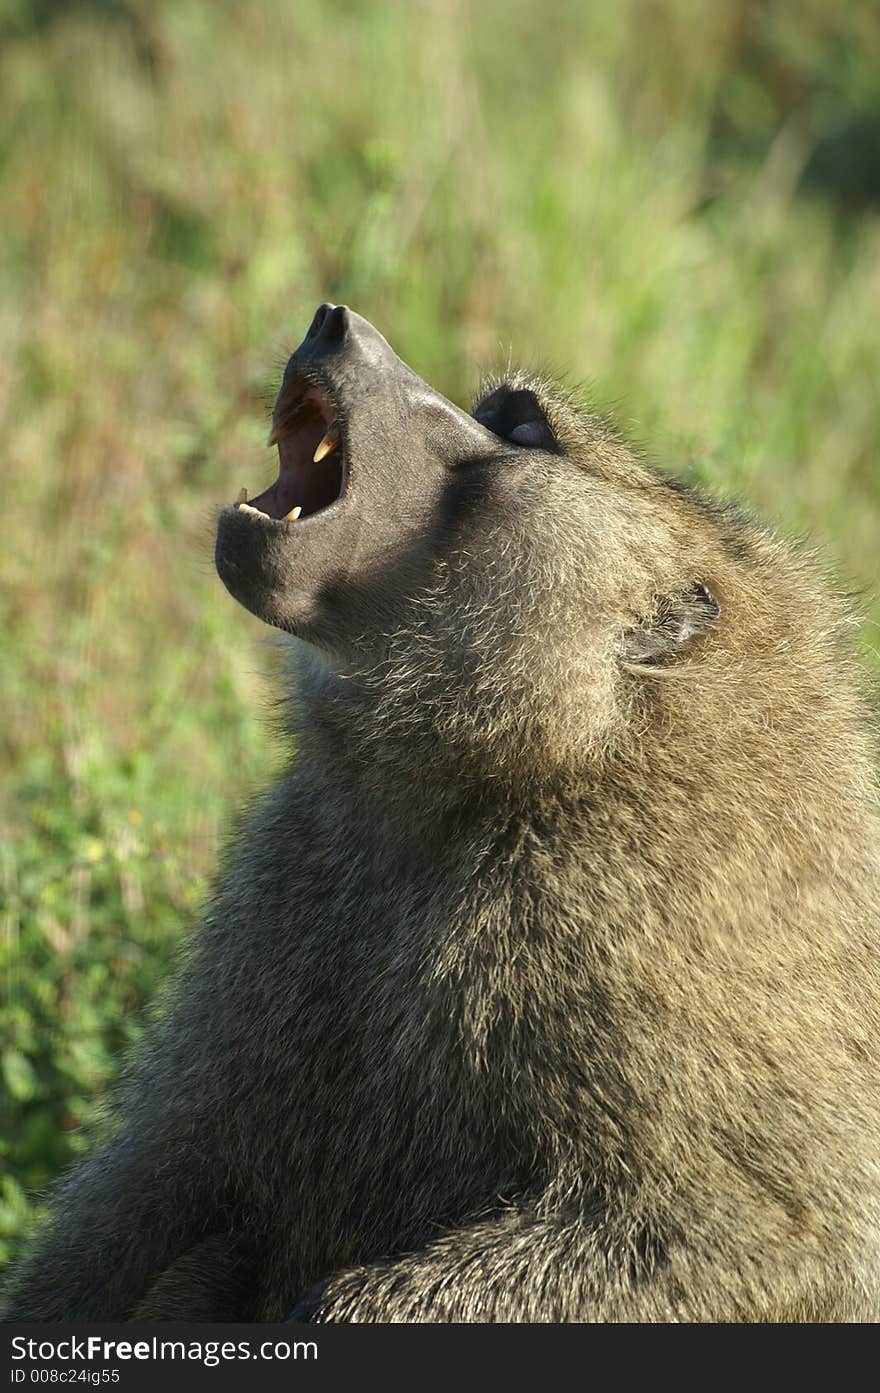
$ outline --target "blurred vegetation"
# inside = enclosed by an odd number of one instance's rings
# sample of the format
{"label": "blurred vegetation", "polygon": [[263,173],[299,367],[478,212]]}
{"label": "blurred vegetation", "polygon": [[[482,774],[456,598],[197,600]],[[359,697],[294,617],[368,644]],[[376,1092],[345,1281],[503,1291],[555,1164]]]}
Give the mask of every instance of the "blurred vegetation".
{"label": "blurred vegetation", "polygon": [[[277,755],[264,716],[274,660],[258,626],[223,593],[210,564],[213,509],[246,483],[253,493],[275,474],[262,448],[274,380],[321,299],[350,302],[378,324],[419,373],[462,402],[484,369],[512,357],[586,381],[660,457],[781,522],[822,539],[848,585],[877,594],[880,517],[877,306],[880,301],[880,9],[860,3],[669,0],[299,0],[286,4],[239,0],[0,0],[0,402],[3,484],[0,853],[0,1262],[22,1242],[49,1181],[83,1146],[99,1099],[200,905],[224,824],[269,774]],[[878,609],[868,604],[863,645],[876,662]]]}

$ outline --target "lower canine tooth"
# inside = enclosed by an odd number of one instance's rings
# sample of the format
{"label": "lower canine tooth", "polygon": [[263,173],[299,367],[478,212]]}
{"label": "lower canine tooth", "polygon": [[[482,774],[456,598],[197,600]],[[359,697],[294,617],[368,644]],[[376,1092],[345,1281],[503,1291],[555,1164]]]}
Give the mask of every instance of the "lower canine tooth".
{"label": "lower canine tooth", "polygon": [[340,436],[337,427],[333,425],[319,443],[315,450],[313,457],[313,462],[317,463],[337,447],[340,443]]}
{"label": "lower canine tooth", "polygon": [[246,488],[242,487],[238,495],[237,504],[240,505],[247,502],[248,496],[248,492]]}
{"label": "lower canine tooth", "polygon": [[301,514],[302,510],[302,506],[298,506],[291,509],[283,518],[284,521],[293,522],[297,520]]}

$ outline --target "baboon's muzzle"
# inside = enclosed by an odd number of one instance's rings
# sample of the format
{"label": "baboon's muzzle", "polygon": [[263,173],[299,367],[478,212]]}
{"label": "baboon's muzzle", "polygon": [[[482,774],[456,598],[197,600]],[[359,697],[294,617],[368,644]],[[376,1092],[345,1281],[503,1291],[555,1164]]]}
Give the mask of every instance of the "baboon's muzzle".
{"label": "baboon's muzzle", "polygon": [[491,454],[498,446],[497,437],[417,377],[373,326],[346,306],[319,306],[305,337],[288,362],[274,410],[269,443],[278,447],[279,474],[272,485],[249,501],[246,488],[220,515],[215,553],[218,571],[225,585],[242,604],[268,622],[305,635],[328,602],[338,606],[346,591],[385,564],[391,567],[416,536],[427,534],[452,470]]}

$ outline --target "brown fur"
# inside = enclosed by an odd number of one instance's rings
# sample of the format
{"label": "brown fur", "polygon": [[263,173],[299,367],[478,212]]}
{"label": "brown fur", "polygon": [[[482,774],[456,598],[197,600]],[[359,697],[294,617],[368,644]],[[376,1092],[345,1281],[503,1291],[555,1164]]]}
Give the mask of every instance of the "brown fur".
{"label": "brown fur", "polygon": [[660,477],[547,384],[521,380],[541,401],[560,453],[531,453],[452,495],[425,548],[389,559],[380,607],[336,654],[292,646],[294,759],[240,837],[170,1014],[137,1067],[114,1139],[61,1189],[54,1223],[20,1276],[8,1313],[47,1319],[162,1314],[164,1288],[173,1313],[278,1319],[315,1283],[296,1315],[326,1321],[875,1320],[880,1312],[880,1088],[876,1060],[880,1014],[880,846],[868,714],[849,643],[852,618],[813,562],[738,515]]}

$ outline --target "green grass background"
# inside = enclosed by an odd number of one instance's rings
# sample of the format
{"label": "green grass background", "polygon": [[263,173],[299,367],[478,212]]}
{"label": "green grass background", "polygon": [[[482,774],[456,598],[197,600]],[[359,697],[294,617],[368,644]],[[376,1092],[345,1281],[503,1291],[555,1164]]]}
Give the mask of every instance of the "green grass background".
{"label": "green grass background", "polygon": [[880,270],[880,9],[867,3],[655,0],[305,0],[283,4],[240,0],[0,0],[0,473],[2,488],[0,703],[0,1263],[12,1256],[40,1211],[40,1191],[85,1145],[98,1102],[199,910],[224,829],[278,758],[265,716],[275,661],[258,625],[223,592],[211,566],[213,512],[245,483],[254,493],[275,475],[263,443],[277,371],[322,299],[349,302],[374,321],[423,377],[464,403],[482,371],[512,358],[584,381],[660,459],[742,499],[789,531],[819,537],[848,585],[867,592],[863,647],[876,668],[880,486],[877,340]]}

